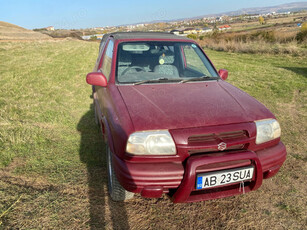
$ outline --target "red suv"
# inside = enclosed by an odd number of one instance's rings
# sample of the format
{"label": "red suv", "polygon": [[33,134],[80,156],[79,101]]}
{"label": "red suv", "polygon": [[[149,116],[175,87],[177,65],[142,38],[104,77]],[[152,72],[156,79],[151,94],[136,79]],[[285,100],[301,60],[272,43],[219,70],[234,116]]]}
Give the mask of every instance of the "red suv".
{"label": "red suv", "polygon": [[135,193],[140,193],[144,198],[159,198],[163,193],[167,193],[173,202],[190,202],[207,200],[239,194],[260,188],[263,180],[276,174],[286,159],[286,150],[280,139],[281,130],[278,122],[272,113],[263,105],[243,91],[226,82],[228,72],[222,69],[217,72],[213,65],[199,45],[194,41],[187,38],[167,33],[130,32],[126,33],[112,33],[104,36],[99,49],[99,55],[93,72],[88,74],[86,78],[87,83],[93,86],[93,93],[96,121],[100,124],[103,137],[107,144],[106,152],[107,156],[109,193],[112,199],[118,201],[132,198]]}

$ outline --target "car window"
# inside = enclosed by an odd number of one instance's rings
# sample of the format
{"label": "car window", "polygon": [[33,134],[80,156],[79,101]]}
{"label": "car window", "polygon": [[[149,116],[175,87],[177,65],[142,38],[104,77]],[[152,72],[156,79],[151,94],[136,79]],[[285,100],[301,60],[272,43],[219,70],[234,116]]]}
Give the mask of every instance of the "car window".
{"label": "car window", "polygon": [[183,49],[185,57],[186,64],[188,68],[191,68],[197,71],[200,71],[208,75],[208,71],[206,67],[204,65],[202,61],[195,51],[193,49],[191,46],[183,46]]}
{"label": "car window", "polygon": [[191,42],[152,41],[142,41],[138,42],[123,42],[118,45],[116,72],[116,80],[120,83],[136,83],[142,81],[149,81],[162,79],[164,80],[169,80],[173,82],[185,80],[191,80],[191,78],[199,78],[205,76],[212,78],[211,80],[218,79],[218,75],[208,59],[197,45]]}
{"label": "car window", "polygon": [[111,71],[112,59],[113,52],[113,48],[114,44],[112,40],[110,40],[108,44],[107,49],[105,53],[103,58],[102,65],[101,69],[100,69],[107,79],[108,81],[110,76]]}

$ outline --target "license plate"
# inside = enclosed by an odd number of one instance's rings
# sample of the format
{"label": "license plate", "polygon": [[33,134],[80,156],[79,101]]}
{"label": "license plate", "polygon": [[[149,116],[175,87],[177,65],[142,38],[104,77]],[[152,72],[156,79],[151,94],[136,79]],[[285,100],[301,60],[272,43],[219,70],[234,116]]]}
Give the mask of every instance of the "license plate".
{"label": "license plate", "polygon": [[253,178],[254,168],[253,166],[248,166],[248,167],[226,170],[200,174],[197,175],[196,188],[197,189],[203,189],[230,184],[249,180]]}

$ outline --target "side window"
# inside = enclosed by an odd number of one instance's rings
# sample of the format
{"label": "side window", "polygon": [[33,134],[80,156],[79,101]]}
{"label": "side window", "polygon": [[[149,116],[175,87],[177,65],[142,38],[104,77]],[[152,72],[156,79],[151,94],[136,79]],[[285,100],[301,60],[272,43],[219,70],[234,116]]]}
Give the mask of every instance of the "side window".
{"label": "side window", "polygon": [[99,52],[101,52],[102,48],[104,47],[105,41],[101,41],[99,48]]}
{"label": "side window", "polygon": [[100,44],[99,51],[99,53],[96,61],[95,68],[93,69],[98,70],[98,67],[100,63],[101,58],[103,51],[102,50],[104,46],[105,42],[102,41]]}
{"label": "side window", "polygon": [[209,73],[206,67],[205,67],[203,62],[199,56],[191,46],[184,46],[183,48],[186,60],[187,67],[206,74],[207,75],[209,75]]}
{"label": "side window", "polygon": [[114,44],[112,40],[110,40],[108,44],[107,49],[104,55],[101,68],[102,73],[106,76],[107,80],[109,80],[110,75],[111,71],[112,59],[113,52],[113,48]]}

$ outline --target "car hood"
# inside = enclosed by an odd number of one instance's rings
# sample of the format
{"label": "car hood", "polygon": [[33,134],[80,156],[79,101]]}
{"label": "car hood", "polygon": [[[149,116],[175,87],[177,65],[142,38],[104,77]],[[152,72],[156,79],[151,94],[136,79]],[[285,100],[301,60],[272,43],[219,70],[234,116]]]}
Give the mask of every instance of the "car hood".
{"label": "car hood", "polygon": [[274,118],[274,116],[267,108],[252,97],[230,84],[224,81],[210,81],[206,82],[198,82],[170,84],[155,84],[133,85],[120,85],[118,88],[126,105],[136,131],[145,130],[168,129],[173,129],[195,127],[229,124],[247,122],[268,118]]}

